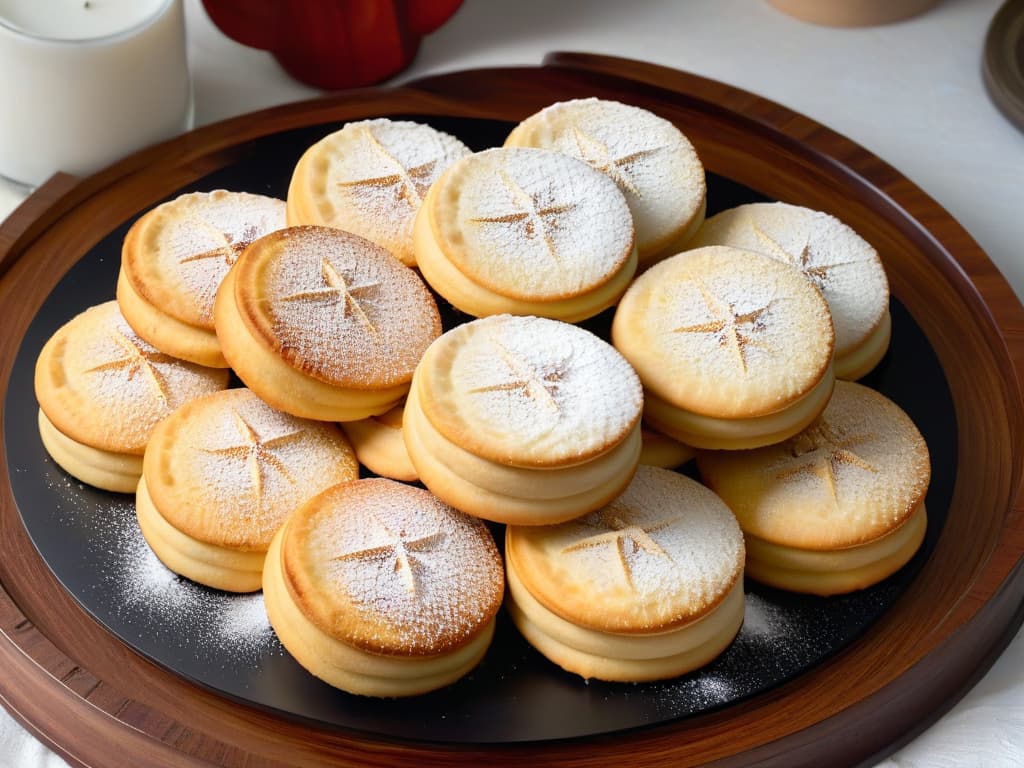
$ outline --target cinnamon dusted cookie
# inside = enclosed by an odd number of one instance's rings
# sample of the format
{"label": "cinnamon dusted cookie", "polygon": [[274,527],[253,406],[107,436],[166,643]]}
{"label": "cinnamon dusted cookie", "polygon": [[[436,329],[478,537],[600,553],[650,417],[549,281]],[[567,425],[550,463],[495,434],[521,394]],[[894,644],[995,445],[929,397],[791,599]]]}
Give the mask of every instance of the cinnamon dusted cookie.
{"label": "cinnamon dusted cookie", "polygon": [[220,283],[243,249],[255,239],[285,226],[285,206],[283,201],[256,194],[216,190],[184,194],[149,211],[134,223],[125,238],[122,250],[122,263],[117,286],[117,300],[125,318],[139,336],[163,352],[199,364],[215,367],[229,367],[220,350],[214,327],[213,310],[215,296]]}
{"label": "cinnamon dusted cookie", "polygon": [[626,198],[635,226],[640,268],[681,251],[704,220],[706,205],[706,185],[704,168],[691,143],[675,125],[645,109],[608,100],[587,98],[555,103],[524,120],[508,136],[504,146],[535,147],[555,150],[583,160],[613,180]]}
{"label": "cinnamon dusted cookie", "polygon": [[721,499],[697,482],[669,470],[641,465],[627,490],[610,504],[579,519],[552,526],[509,526],[505,534],[510,616],[528,641],[556,664],[583,677],[630,682],[675,677],[710,662],[728,646],[741,627],[744,611],[743,581],[744,543],[736,520]]}
{"label": "cinnamon dusted cookie", "polygon": [[635,471],[640,451],[641,384],[630,366],[610,345],[581,328],[545,318],[498,315],[451,329],[429,348],[415,374],[405,411],[403,434],[410,457],[423,483],[437,496],[463,512],[494,521],[521,524],[543,524],[573,518],[604,505],[624,489]]}
{"label": "cinnamon dusted cookie", "polygon": [[645,386],[645,420],[657,430],[697,448],[751,448],[783,440],[805,428],[825,408],[834,383],[832,364],[834,334],[828,308],[819,291],[795,268],[758,253],[714,245],[685,252],[656,264],[633,283],[616,310],[612,330],[613,342],[635,368]]}
{"label": "cinnamon dusted cookie", "polygon": [[330,487],[297,510],[275,537],[267,558],[263,586],[268,617],[283,645],[303,667],[329,684],[352,693],[370,696],[409,696],[440,688],[464,676],[481,660],[490,645],[505,586],[501,557],[486,525],[447,506],[423,490],[379,477]]}
{"label": "cinnamon dusted cookie", "polygon": [[348,442],[335,425],[296,418],[272,408],[247,389],[226,390],[184,404],[157,426],[147,447],[136,499],[139,527],[156,555],[173,571],[205,585],[234,592],[257,591],[261,586],[263,564],[271,539],[287,516],[306,500],[333,484],[358,479],[358,463]]}
{"label": "cinnamon dusted cookie", "polygon": [[225,357],[245,384],[275,408],[300,417],[336,421],[351,421],[386,412],[399,403],[408,390],[412,374],[426,348],[442,331],[435,300],[417,274],[379,247],[361,237],[337,229],[311,226],[285,228],[258,240],[245,250],[222,284],[215,306],[216,328]]}
{"label": "cinnamon dusted cookie", "polygon": [[417,263],[430,286],[460,310],[479,317],[503,313],[543,316],[574,322],[594,315],[617,302],[636,270],[633,223],[626,201],[612,180],[581,161],[547,149],[499,148],[473,154],[457,162],[432,186],[417,216],[414,235]]}
{"label": "cinnamon dusted cookie", "polygon": [[39,428],[44,447],[57,464],[79,480],[102,489],[128,493],[133,492],[141,474],[145,449],[155,425],[184,403],[228,386],[228,370],[207,368],[162,353],[138,337],[123,318],[114,300],[87,309],[64,325],[44,344],[35,367],[35,391],[39,404]]}
{"label": "cinnamon dusted cookie", "polygon": [[924,500],[930,479],[929,453],[924,440],[907,415],[888,398],[862,385],[839,381],[826,411],[806,430],[780,444],[751,451],[723,452],[699,452],[697,461],[703,480],[727,502],[738,518],[747,542],[747,572],[752,578],[788,590],[826,595],[847,592],[869,586],[894,573],[912,557],[922,543],[927,523]]}
{"label": "cinnamon dusted cookie", "polygon": [[432,183],[455,161],[471,152],[456,138],[426,125],[409,121],[375,119],[349,123],[317,142],[305,152],[295,168],[289,187],[287,205],[289,225],[319,225],[336,227],[362,236],[387,250],[407,265],[415,265],[412,233],[415,216]]}
{"label": "cinnamon dusted cookie", "polygon": [[888,281],[877,251],[851,228],[836,218],[826,213],[783,203],[754,203],[727,210],[708,219],[693,240],[692,246],[724,245],[757,251],[798,268],[821,291],[829,306],[835,330],[835,374],[837,378],[852,380],[865,376],[881,360],[888,348],[891,332]]}

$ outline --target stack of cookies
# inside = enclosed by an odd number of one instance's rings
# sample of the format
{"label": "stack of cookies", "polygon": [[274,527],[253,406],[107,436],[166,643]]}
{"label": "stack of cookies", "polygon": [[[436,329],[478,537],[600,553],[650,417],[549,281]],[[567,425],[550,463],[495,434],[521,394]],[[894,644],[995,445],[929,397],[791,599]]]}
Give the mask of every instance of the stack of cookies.
{"label": "stack of cookies", "polygon": [[[455,138],[422,124],[382,119],[350,123],[308,148],[295,166],[286,201],[222,190],[182,195],[141,216],[126,236],[116,301],[89,310],[56,333],[40,355],[36,379],[42,441],[57,463],[84,481],[112,491],[135,492],[140,528],[159,558],[175,572],[219,590],[263,590],[268,615],[284,647],[312,674],[341,689],[367,696],[412,696],[450,684],[485,658],[507,583],[512,623],[539,652],[572,674],[619,682],[672,678],[708,663],[728,647],[744,620],[743,575],[783,589],[829,595],[870,586],[905,564],[923,541],[928,450],[910,419],[883,396],[853,382],[883,359],[889,344],[888,284],[878,254],[851,229],[827,214],[780,203],[745,206],[708,218],[704,170],[691,143],[673,124],[640,108],[593,98],[554,104],[517,125],[503,146],[473,153]],[[616,306],[609,341],[572,325]],[[435,294],[474,319],[443,331]],[[703,484],[669,470],[696,456]],[[505,524],[505,563],[487,524]],[[381,478],[358,480],[360,464]],[[226,389],[232,371],[244,386]]]}

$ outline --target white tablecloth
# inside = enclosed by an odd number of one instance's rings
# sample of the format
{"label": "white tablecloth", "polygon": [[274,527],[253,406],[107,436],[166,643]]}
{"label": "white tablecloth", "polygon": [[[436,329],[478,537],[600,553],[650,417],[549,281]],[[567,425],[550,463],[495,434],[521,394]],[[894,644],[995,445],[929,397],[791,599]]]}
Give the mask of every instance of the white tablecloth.
{"label": "white tablecloth", "polygon": [[[1018,296],[1024,295],[1024,135],[1005,120],[988,99],[979,73],[985,31],[999,0],[943,0],[926,14],[896,25],[850,30],[817,27],[787,18],[759,0],[515,0],[469,0],[443,29],[426,39],[417,60],[396,82],[431,73],[484,66],[537,65],[547,51],[584,51],[642,59],[711,77],[765,96],[832,127],[888,161],[936,199],[962,223],[1009,279]],[[1019,635],[979,684],[941,720],[881,764],[882,768],[1000,767],[1024,766],[1024,635]],[[186,0],[189,58],[194,83],[197,125],[260,108],[315,96],[319,93],[289,79],[268,54],[240,46],[223,36],[206,17],[198,0]],[[0,765],[33,768],[64,766],[0,709]],[[19,191],[0,185],[0,220],[23,198]]]}

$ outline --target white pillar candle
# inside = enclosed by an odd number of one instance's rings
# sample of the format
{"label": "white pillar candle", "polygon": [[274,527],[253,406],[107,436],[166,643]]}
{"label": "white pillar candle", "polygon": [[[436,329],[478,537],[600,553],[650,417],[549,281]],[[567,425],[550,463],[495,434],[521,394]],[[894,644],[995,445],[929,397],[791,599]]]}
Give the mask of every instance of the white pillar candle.
{"label": "white pillar candle", "polygon": [[0,175],[36,186],[58,170],[82,176],[102,168],[128,153],[186,130],[191,122],[191,90],[187,67],[182,0],[0,0],[0,147]]}

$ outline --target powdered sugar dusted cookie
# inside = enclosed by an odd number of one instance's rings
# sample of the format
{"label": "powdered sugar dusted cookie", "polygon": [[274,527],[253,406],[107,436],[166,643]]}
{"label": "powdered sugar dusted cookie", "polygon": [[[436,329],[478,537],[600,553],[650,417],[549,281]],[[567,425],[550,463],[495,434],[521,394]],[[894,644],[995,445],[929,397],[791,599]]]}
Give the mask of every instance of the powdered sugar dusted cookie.
{"label": "powdered sugar dusted cookie", "polygon": [[374,119],[350,123],[319,141],[306,151],[295,168],[289,187],[287,205],[289,225],[318,225],[331,226],[355,233],[381,246],[408,265],[415,265],[412,238],[413,220],[430,187],[446,168],[470,151],[461,141],[430,126],[414,122]]}
{"label": "powdered sugar dusted cookie", "polygon": [[819,291],[795,268],[760,254],[716,245],[684,252],[653,266],[632,284],[618,307],[612,327],[613,342],[634,367],[645,385],[645,419],[657,430],[697,448],[748,448],[777,442],[803,429],[824,409],[833,388],[832,358],[834,337],[829,310]]}
{"label": "powdered sugar dusted cookie", "polygon": [[742,581],[744,554],[743,536],[729,508],[713,492],[683,475],[642,465],[627,490],[610,504],[579,519],[553,526],[507,527],[506,550],[511,615],[518,628],[539,651],[559,665],[586,678],[637,681],[673,677],[706,664],[728,646],[741,626],[744,607]]}
{"label": "powdered sugar dusted cookie", "polygon": [[464,158],[452,166],[431,189],[417,217],[415,236],[417,263],[429,284],[460,310],[479,317],[503,313],[544,316],[574,322],[593,315],[617,302],[636,269],[633,225],[628,206],[613,181],[581,161],[546,149],[491,149]]}
{"label": "powdered sugar dusted cookie", "polygon": [[415,368],[428,345],[441,333],[440,318],[433,297],[414,271],[371,242],[353,234],[326,227],[288,227],[263,238],[248,247],[224,281],[215,306],[216,329],[226,358],[244,383],[272,406],[299,417],[348,422],[391,410],[405,395]]}
{"label": "powdered sugar dusted cookie", "polygon": [[888,347],[891,331],[888,280],[876,250],[847,225],[829,214],[783,203],[752,203],[722,212],[707,220],[692,242],[692,246],[725,245],[760,252],[796,267],[820,289],[830,308],[835,330],[835,374],[837,378],[854,380],[868,373],[884,355]]}
{"label": "powdered sugar dusted cookie", "polygon": [[142,472],[142,457],[154,426],[185,402],[227,387],[229,371],[188,363],[161,352],[137,336],[121,314],[115,300],[86,309],[63,326],[44,344],[35,367],[35,393],[40,405],[39,424],[43,444],[53,459],[65,470],[82,481],[109,491],[133,492]]}
{"label": "powdered sugar dusted cookie", "polygon": [[136,499],[139,525],[151,548],[171,570],[207,586],[238,592],[260,590],[263,563],[270,540],[286,517],[303,502],[328,486],[358,478],[358,465],[350,445],[335,425],[297,418],[271,408],[245,388],[222,391],[184,404],[156,427],[148,445]]}
{"label": "powdered sugar dusted cookie", "polygon": [[527,118],[509,134],[505,146],[548,148],[579,158],[612,179],[625,196],[634,220],[640,264],[646,266],[681,250],[704,220],[706,205],[706,185],[704,169],[691,143],[675,125],[645,109],[613,101],[589,98],[556,103]]}
{"label": "powdered sugar dusted cookie", "polygon": [[752,577],[781,588],[819,594],[833,594],[863,588],[885,578],[906,563],[922,543],[926,526],[925,495],[930,479],[929,453],[923,439],[907,415],[888,398],[862,385],[840,381],[825,412],[809,428],[782,443],[751,451],[698,453],[698,464],[702,477],[733,509],[745,533],[748,549],[747,571]]}
{"label": "powdered sugar dusted cookie", "polygon": [[406,407],[403,432],[410,457],[425,485],[440,498],[470,514],[501,522],[536,524],[565,520],[602,506],[629,483],[640,454],[641,384],[627,362],[609,345],[583,329],[550,319],[501,315],[479,320],[451,329],[429,348],[416,372]]}
{"label": "powdered sugar dusted cookie", "polygon": [[494,620],[503,598],[504,580],[501,557],[485,524],[442,503],[426,491],[385,479],[368,479],[331,487],[297,510],[274,539],[264,574],[264,593],[268,616],[283,645],[307,670],[331,685],[353,693],[371,696],[404,696],[418,694],[450,684],[470,671],[485,654],[494,632]]}
{"label": "powdered sugar dusted cookie", "polygon": [[213,315],[214,300],[219,285],[244,248],[255,239],[285,226],[285,205],[283,201],[256,194],[216,190],[184,194],[151,210],[135,222],[124,239],[121,265],[117,288],[118,303],[125,318],[139,336],[165,353],[206,366],[227,367],[215,333]]}

